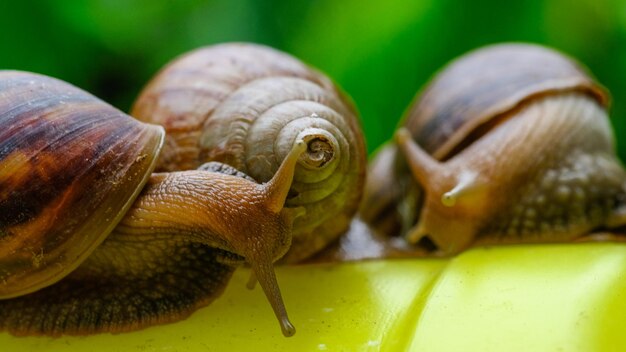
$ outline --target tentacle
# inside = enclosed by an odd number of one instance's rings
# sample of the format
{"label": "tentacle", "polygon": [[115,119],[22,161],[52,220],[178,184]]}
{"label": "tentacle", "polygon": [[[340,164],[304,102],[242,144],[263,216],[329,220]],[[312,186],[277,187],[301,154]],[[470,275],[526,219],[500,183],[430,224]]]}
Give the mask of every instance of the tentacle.
{"label": "tentacle", "polygon": [[413,139],[409,131],[405,128],[400,128],[395,135],[397,143],[404,154],[411,170],[414,176],[425,189],[428,193],[430,186],[434,181],[444,177],[444,170],[440,163],[424,151]]}
{"label": "tentacle", "polygon": [[290,188],[292,183],[296,164],[300,156],[306,149],[305,141],[297,140],[290,152],[281,164],[281,165],[273,177],[265,186],[266,200],[266,204],[268,208],[278,214],[283,208]]}
{"label": "tentacle", "polygon": [[271,261],[264,260],[261,258],[251,258],[250,263],[255,276],[260,284],[280,324],[283,335],[287,337],[293,336],[296,332],[295,328],[289,319],[276,278],[276,276]]}

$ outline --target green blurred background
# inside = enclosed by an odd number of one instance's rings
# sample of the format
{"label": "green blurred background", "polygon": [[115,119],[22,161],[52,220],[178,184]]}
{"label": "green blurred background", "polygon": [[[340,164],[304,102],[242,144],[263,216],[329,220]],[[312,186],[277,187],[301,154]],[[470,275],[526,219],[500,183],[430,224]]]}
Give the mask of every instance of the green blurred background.
{"label": "green blurred background", "polygon": [[401,115],[417,91],[437,69],[454,57],[485,44],[504,41],[527,41],[546,44],[570,54],[586,64],[613,95],[612,115],[622,159],[626,159],[626,0],[550,0],[508,1],[396,0],[376,1],[354,0],[249,0],[201,1],[111,0],[69,1],[5,1],[0,4],[0,67],[33,71],[61,78],[87,90],[127,111],[139,90],[160,67],[177,55],[200,46],[227,41],[248,41],[266,44],[288,52],[324,71],[337,81],[354,99],[361,113],[370,152],[391,136]]}

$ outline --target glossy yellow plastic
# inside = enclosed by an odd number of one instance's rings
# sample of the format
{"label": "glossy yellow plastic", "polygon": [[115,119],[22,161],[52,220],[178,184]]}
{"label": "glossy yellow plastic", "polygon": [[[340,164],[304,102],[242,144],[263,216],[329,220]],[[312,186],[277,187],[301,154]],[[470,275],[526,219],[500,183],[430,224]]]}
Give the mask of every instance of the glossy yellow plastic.
{"label": "glossy yellow plastic", "polygon": [[34,351],[275,351],[624,351],[626,345],[626,244],[586,243],[578,244],[518,246],[472,249],[452,259],[404,259],[337,264],[308,265],[277,268],[277,274],[291,318],[297,329],[296,336],[284,338],[260,288],[251,291],[244,288],[249,272],[243,269],[237,271],[223,296],[214,303],[181,322],[118,335],[107,334],[84,337],[40,338],[18,338],[0,333],[0,351]]}

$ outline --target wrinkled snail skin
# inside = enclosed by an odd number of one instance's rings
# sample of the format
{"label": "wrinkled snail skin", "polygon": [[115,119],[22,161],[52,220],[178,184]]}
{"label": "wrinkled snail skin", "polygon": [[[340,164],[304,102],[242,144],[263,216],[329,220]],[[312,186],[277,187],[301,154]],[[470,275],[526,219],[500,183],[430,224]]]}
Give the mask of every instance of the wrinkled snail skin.
{"label": "wrinkled snail skin", "polygon": [[[412,196],[421,202],[409,216],[401,214],[398,207],[404,195],[390,201],[368,217],[379,224],[386,220],[394,224],[385,213],[396,214],[395,227],[400,228],[415,217],[414,226],[404,234],[414,244],[427,236],[443,254],[454,254],[473,244],[566,241],[578,238],[595,229],[617,228],[626,224],[626,172],[615,154],[615,145],[606,109],[609,100],[607,93],[572,60],[552,50],[538,46],[522,44],[505,44],[479,49],[453,62],[434,78],[409,110],[404,125],[395,136],[396,145],[390,147],[397,166],[394,172],[402,178],[412,177],[421,190]],[[365,190],[367,204],[367,194],[376,194],[375,190]]]}
{"label": "wrinkled snail skin", "polygon": [[346,231],[360,201],[365,174],[366,154],[357,114],[351,102],[327,77],[290,56],[267,47],[250,44],[221,44],[192,51],[168,64],[143,90],[130,113],[138,119],[164,126],[168,134],[157,171],[193,169],[209,161],[225,162],[261,183],[268,181],[277,169],[296,137],[306,141],[308,148],[299,159],[286,207],[304,207],[305,213],[294,221],[292,246],[281,261],[296,262],[311,256],[335,240]]}
{"label": "wrinkled snail skin", "polygon": [[287,316],[271,263],[284,255],[290,246],[292,224],[305,210],[300,207],[284,208],[297,163],[307,148],[306,141],[294,135],[290,148],[273,176],[264,183],[254,182],[225,166],[208,165],[196,170],[151,173],[163,142],[164,132],[160,127],[139,122],[79,89],[58,80],[29,73],[0,71],[0,125],[7,126],[0,131],[0,324],[0,329],[19,335],[57,335],[131,331],[159,323],[180,320],[219,296],[237,264],[248,263],[271,303],[285,336],[296,333]]}

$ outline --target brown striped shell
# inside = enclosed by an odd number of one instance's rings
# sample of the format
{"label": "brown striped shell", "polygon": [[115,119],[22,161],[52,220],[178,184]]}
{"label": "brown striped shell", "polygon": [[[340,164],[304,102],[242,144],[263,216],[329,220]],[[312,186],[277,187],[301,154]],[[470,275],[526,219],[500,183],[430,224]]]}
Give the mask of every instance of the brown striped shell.
{"label": "brown striped shell", "polygon": [[166,66],[143,90],[130,113],[138,119],[164,126],[168,134],[157,170],[194,169],[206,162],[217,161],[229,164],[260,182],[267,182],[275,172],[296,138],[303,138],[309,148],[300,159],[286,206],[306,208],[306,214],[295,221],[292,246],[283,261],[296,261],[311,255],[335,239],[346,230],[361,198],[366,154],[356,110],[350,101],[327,77],[290,56],[267,47],[250,44],[222,44],[196,50],[181,57]]}
{"label": "brown striped shell", "polygon": [[476,139],[480,133],[486,129],[500,117],[505,117],[518,108],[534,98],[574,91],[579,91],[591,96],[604,106],[608,107],[609,97],[604,88],[594,81],[578,63],[555,51],[541,46],[526,44],[502,44],[483,48],[470,53],[452,62],[437,75],[414,101],[405,118],[404,125],[424,149],[436,158],[441,160],[449,158],[465,145]]}
{"label": "brown striped shell", "polygon": [[616,157],[606,111],[609,100],[608,93],[575,61],[551,49],[532,44],[501,44],[478,49],[452,62],[431,80],[408,109],[402,125],[405,130],[396,137],[403,151],[394,143],[387,144],[373,160],[361,210],[362,217],[380,231],[392,235],[403,233],[413,242],[428,236],[442,252],[453,253],[478,240],[486,242],[549,241],[570,239],[594,228],[618,224],[626,220],[626,174]]}
{"label": "brown striped shell", "polygon": [[15,71],[0,71],[0,183],[0,299],[12,297],[35,291],[59,280],[85,260],[113,229],[137,196],[150,175],[163,141],[164,133],[162,128],[137,121],[98,99],[64,82],[40,75]]}

